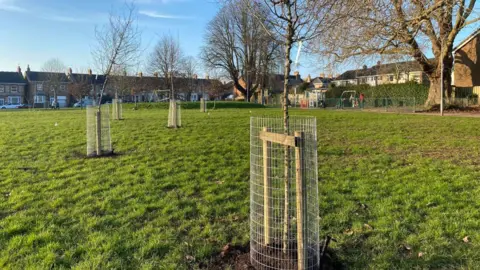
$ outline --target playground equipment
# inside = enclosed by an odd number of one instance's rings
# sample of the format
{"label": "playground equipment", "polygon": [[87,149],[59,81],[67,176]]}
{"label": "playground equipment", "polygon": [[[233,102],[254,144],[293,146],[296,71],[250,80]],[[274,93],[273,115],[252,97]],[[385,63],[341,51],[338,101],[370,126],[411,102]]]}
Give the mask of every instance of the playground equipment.
{"label": "playground equipment", "polygon": [[358,108],[359,106],[359,97],[356,91],[350,90],[346,90],[348,91],[343,91],[337,104],[337,108],[345,109],[352,108]]}

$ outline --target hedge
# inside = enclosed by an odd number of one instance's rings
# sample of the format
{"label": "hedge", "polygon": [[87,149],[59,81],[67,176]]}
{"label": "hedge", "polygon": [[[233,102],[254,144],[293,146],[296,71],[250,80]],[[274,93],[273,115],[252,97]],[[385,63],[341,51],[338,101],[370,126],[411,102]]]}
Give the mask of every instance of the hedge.
{"label": "hedge", "polygon": [[339,98],[343,91],[352,90],[356,91],[358,94],[363,93],[366,98],[383,98],[387,97],[392,98],[397,98],[414,97],[417,104],[424,104],[428,96],[429,86],[428,86],[414,82],[407,82],[409,83],[393,84],[386,84],[377,86],[363,85],[341,86],[331,88],[327,91],[326,96],[328,98]]}

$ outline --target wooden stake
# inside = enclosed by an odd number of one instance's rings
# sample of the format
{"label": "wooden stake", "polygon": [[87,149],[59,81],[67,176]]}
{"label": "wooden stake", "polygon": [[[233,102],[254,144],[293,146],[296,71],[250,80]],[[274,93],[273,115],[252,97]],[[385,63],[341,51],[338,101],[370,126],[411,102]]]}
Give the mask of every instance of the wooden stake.
{"label": "wooden stake", "polygon": [[305,270],[307,264],[305,256],[306,241],[305,232],[305,215],[304,211],[306,207],[304,197],[304,176],[303,178],[304,161],[303,157],[304,143],[305,136],[304,132],[299,132],[295,131],[295,137],[297,137],[297,145],[295,148],[296,170],[296,194],[297,234],[297,242],[298,264],[298,270]]}
{"label": "wooden stake", "polygon": [[102,152],[101,141],[101,112],[98,110],[96,113],[96,152],[97,156],[101,156]]}
{"label": "wooden stake", "polygon": [[[263,140],[263,158],[264,180],[264,229],[265,245],[271,244],[271,227],[270,222],[272,214],[272,209],[270,204],[271,198],[271,181],[270,177],[271,177],[270,171],[271,169],[270,156],[271,142],[267,141],[268,140]],[[265,127],[264,126],[263,131],[266,132],[270,132],[269,128]]]}
{"label": "wooden stake", "polygon": [[120,120],[121,119],[120,114],[120,104],[119,99],[116,99],[116,120]]}
{"label": "wooden stake", "polygon": [[171,103],[172,111],[172,124],[174,128],[177,128],[177,107],[175,102],[174,99]]}

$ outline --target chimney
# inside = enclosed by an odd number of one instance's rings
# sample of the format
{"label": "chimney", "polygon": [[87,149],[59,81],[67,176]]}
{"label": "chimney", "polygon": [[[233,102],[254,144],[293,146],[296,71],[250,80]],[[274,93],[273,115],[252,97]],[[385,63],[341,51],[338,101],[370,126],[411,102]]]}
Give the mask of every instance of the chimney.
{"label": "chimney", "polygon": [[306,80],[309,84],[311,81],[311,77],[309,73]]}
{"label": "chimney", "polygon": [[205,75],[205,79],[208,80],[210,79],[208,73]]}
{"label": "chimney", "polygon": [[329,79],[333,79],[333,74],[331,72],[328,76]]}
{"label": "chimney", "polygon": [[363,69],[366,70],[367,69],[367,65],[363,65]]}
{"label": "chimney", "polygon": [[21,75],[22,71],[21,68],[18,64],[17,69],[17,73],[20,73]]}
{"label": "chimney", "polygon": [[158,78],[158,74],[159,76],[158,72],[154,72],[153,76],[154,74],[154,77]]}
{"label": "chimney", "polygon": [[127,75],[127,73],[125,69],[123,72],[123,76],[126,77]]}
{"label": "chimney", "polygon": [[320,76],[321,78],[325,78],[325,73],[321,73]]}
{"label": "chimney", "polygon": [[299,71],[295,71],[294,74],[295,78],[298,79],[299,79],[300,76]]}
{"label": "chimney", "polygon": [[29,72],[30,72],[30,68],[28,64],[27,67],[26,71]]}
{"label": "chimney", "polygon": [[92,70],[90,69],[88,69],[88,75],[92,75]]}
{"label": "chimney", "polygon": [[141,72],[139,72],[138,75],[141,79],[143,77],[143,73]]}
{"label": "chimney", "polygon": [[68,74],[71,75],[72,73],[72,69],[70,68],[68,68]]}
{"label": "chimney", "polygon": [[380,66],[381,65],[381,61],[377,61],[377,66]]}
{"label": "chimney", "polygon": [[198,75],[196,74],[194,74],[193,77],[193,79],[198,79]]}

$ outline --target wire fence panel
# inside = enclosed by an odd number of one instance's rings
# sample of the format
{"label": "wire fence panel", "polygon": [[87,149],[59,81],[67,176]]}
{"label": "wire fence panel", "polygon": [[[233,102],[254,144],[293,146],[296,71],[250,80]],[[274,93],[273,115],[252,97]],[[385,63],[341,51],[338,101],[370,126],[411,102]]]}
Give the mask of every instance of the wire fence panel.
{"label": "wire fence panel", "polygon": [[252,265],[258,270],[263,269],[318,269],[320,260],[319,253],[319,231],[317,149],[316,118],[312,117],[295,117],[291,116],[289,120],[289,126],[288,135],[284,134],[284,122],[283,117],[252,117],[250,128],[250,229],[250,257]]}
{"label": "wire fence panel", "polygon": [[101,106],[100,115],[100,138],[100,143],[101,153],[97,153],[97,117],[98,107],[94,105],[88,105],[86,111],[87,117],[87,156],[96,156],[105,154],[109,154],[113,152],[111,140],[110,125],[110,119],[109,106],[105,105]]}
{"label": "wire fence panel", "polygon": [[181,127],[182,123],[181,120],[181,107],[179,103],[178,105],[175,101],[171,100],[169,106],[168,122],[167,126],[170,128],[176,128]]}
{"label": "wire fence panel", "polygon": [[123,112],[122,99],[112,99],[112,119],[118,120],[122,120],[123,118]]}

